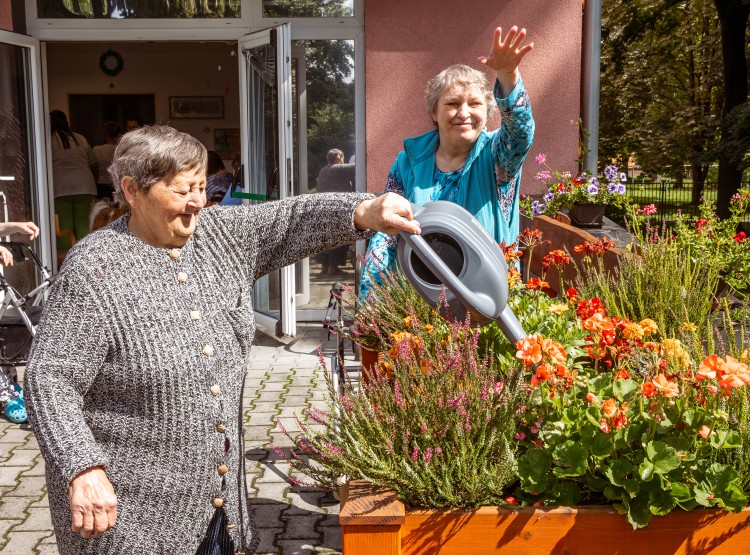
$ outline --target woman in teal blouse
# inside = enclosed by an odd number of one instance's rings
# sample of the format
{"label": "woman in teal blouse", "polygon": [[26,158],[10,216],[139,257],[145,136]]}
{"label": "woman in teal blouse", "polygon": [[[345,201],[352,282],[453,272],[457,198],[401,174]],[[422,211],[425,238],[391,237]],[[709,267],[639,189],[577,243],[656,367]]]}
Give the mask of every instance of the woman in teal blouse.
{"label": "woman in teal blouse", "polygon": [[[514,243],[519,231],[519,194],[522,164],[530,148],[534,133],[534,125],[529,98],[518,70],[519,61],[533,48],[533,43],[523,45],[527,30],[513,26],[503,38],[502,28],[495,29],[490,56],[477,58],[479,62],[496,72],[497,76],[493,89],[482,72],[461,64],[449,67],[430,80],[426,89],[426,103],[436,129],[422,135],[406,139],[388,175],[385,191],[398,193],[419,206],[435,200],[447,200],[459,204],[471,212],[493,236],[497,242]],[[365,299],[373,284],[379,282],[382,272],[397,268],[396,251],[398,237],[379,233],[370,241],[360,282],[360,298]],[[494,131],[487,131],[486,122],[496,104],[501,112],[501,127]]]}

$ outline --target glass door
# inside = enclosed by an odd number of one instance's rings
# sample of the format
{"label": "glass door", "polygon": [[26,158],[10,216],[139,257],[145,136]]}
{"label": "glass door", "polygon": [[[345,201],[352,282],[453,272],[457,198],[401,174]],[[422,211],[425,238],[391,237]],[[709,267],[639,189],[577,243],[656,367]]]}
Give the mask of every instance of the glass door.
{"label": "glass door", "polygon": [[[295,194],[340,193],[364,189],[364,182],[357,189],[355,158],[356,135],[355,116],[355,41],[350,39],[309,39],[292,41],[292,71],[294,87],[294,109]],[[335,282],[343,283],[354,289],[357,258],[355,242],[313,256],[297,265],[296,317],[298,321],[321,321],[326,315],[332,287]]]}
{"label": "glass door", "polygon": [[[239,41],[241,127],[243,173],[243,189],[257,202],[288,198],[293,194],[291,45],[289,23],[245,35]],[[257,313],[276,321],[277,333],[293,336],[296,332],[295,293],[295,266],[288,266],[257,281],[254,288],[254,305]]]}
{"label": "glass door", "polygon": [[[41,233],[32,246],[47,267],[53,267],[52,235],[54,227],[48,200],[51,196],[48,183],[45,145],[43,88],[41,78],[39,41],[26,36],[0,30],[0,118],[0,221],[33,221],[39,226]],[[38,278],[35,265],[30,262],[24,262],[4,269],[5,275],[13,287],[25,293],[36,286]],[[11,239],[24,241],[25,237],[0,237],[0,241]]]}

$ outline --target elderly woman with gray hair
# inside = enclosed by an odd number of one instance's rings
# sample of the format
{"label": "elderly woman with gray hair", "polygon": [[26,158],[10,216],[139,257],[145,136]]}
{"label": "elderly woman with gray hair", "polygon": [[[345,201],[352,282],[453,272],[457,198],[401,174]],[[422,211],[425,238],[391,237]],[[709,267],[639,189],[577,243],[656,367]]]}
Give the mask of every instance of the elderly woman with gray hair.
{"label": "elderly woman with gray hair", "polygon": [[253,553],[258,539],[247,502],[241,413],[243,377],[255,326],[252,299],[253,285],[261,276],[319,251],[368,236],[370,229],[387,233],[420,232],[407,202],[397,195],[335,194],[306,195],[256,206],[206,208],[206,150],[197,139],[168,127],[152,126],[132,131],[121,138],[110,169],[118,196],[129,205],[129,212],[112,224],[84,238],[71,249],[44,308],[26,372],[27,402],[31,421],[45,459],[49,502],[60,554],[220,554]]}
{"label": "elderly woman with gray hair", "polygon": [[[385,191],[398,193],[419,206],[437,200],[447,200],[463,206],[487,229],[497,242],[514,243],[519,231],[519,198],[521,167],[533,141],[534,125],[529,98],[518,70],[519,63],[533,47],[533,43],[523,45],[527,30],[513,26],[503,38],[502,28],[495,29],[489,56],[478,57],[478,61],[496,73],[494,88],[490,86],[484,73],[461,64],[445,69],[429,81],[425,93],[428,112],[436,129],[422,135],[406,139],[387,178]],[[397,268],[396,249],[398,238],[378,234],[370,241],[360,282],[360,298],[365,299],[374,283],[380,283],[383,272]],[[496,105],[501,109],[501,127],[489,133],[485,127],[488,118]]]}

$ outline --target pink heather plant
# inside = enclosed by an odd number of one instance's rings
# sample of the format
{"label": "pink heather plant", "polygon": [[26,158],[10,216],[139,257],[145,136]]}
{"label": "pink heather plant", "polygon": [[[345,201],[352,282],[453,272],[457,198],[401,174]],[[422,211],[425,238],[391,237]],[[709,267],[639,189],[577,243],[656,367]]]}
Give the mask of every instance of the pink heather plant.
{"label": "pink heather plant", "polygon": [[305,422],[297,419],[302,432],[293,439],[296,449],[291,461],[294,469],[313,478],[317,485],[335,488],[341,476],[364,480],[393,489],[408,505],[427,507],[473,507],[489,504],[505,504],[503,491],[514,479],[514,432],[519,401],[525,390],[519,386],[520,371],[503,369],[493,357],[480,357],[477,346],[478,332],[461,321],[444,325],[445,330],[432,341],[415,341],[410,332],[418,330],[422,337],[430,334],[421,322],[413,319],[403,332],[389,335],[408,348],[392,347],[381,364],[382,372],[370,376],[357,392],[347,383],[337,411],[330,401],[328,411],[309,411]]}

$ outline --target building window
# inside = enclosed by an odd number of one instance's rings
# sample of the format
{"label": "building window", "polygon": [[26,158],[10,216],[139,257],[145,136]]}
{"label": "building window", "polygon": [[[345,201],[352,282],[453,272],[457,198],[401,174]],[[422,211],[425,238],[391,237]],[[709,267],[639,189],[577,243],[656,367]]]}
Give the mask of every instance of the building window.
{"label": "building window", "polygon": [[230,18],[241,18],[241,0],[214,0],[200,1],[190,0],[183,2],[171,2],[167,0],[159,0],[147,2],[137,2],[133,0],[37,0],[37,17],[54,19],[191,19]]}
{"label": "building window", "polygon": [[263,18],[273,18],[277,17],[286,18],[335,18],[354,17],[354,0],[263,0]]}

